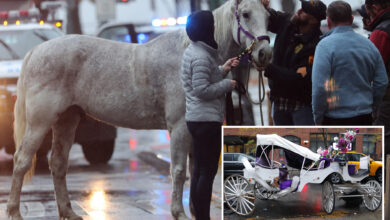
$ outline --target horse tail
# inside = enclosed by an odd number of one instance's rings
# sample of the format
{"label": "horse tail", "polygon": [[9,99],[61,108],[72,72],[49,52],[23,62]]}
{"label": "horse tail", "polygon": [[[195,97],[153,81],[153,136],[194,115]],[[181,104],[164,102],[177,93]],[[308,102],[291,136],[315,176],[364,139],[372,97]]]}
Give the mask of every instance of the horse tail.
{"label": "horse tail", "polygon": [[[17,153],[18,148],[21,146],[23,138],[25,133],[26,125],[26,100],[25,102],[26,95],[26,91],[24,85],[24,77],[26,69],[27,63],[29,62],[32,52],[31,50],[26,56],[23,62],[22,68],[21,69],[21,73],[17,83],[17,97],[15,105],[14,114],[14,139],[16,151]],[[34,173],[36,160],[36,156],[34,154],[32,161],[32,165],[31,169],[27,172],[25,176],[25,180],[31,180]]]}

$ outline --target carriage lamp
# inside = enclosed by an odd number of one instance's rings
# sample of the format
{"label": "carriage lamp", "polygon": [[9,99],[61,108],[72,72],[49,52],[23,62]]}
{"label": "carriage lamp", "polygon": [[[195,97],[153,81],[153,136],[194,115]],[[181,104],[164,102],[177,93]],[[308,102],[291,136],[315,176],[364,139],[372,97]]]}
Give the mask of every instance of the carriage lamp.
{"label": "carriage lamp", "polygon": [[304,140],[303,142],[304,144],[308,144],[310,142],[308,140]]}
{"label": "carriage lamp", "polygon": [[20,20],[16,20],[15,24],[18,25],[20,25]]}
{"label": "carriage lamp", "polygon": [[43,25],[44,23],[43,19],[42,21],[41,19],[39,22],[40,25]]}
{"label": "carriage lamp", "polygon": [[6,19],[3,23],[4,26],[7,26],[8,25],[8,21]]}

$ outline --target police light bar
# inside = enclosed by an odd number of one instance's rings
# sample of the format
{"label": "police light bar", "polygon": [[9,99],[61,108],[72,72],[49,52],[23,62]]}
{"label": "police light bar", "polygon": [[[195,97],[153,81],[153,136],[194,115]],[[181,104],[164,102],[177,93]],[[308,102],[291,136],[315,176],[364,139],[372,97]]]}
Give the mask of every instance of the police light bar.
{"label": "police light bar", "polygon": [[152,26],[157,27],[175,26],[176,25],[185,25],[187,21],[187,16],[184,16],[182,17],[175,18],[171,17],[172,18],[155,19],[152,20]]}
{"label": "police light bar", "polygon": [[31,8],[33,9],[25,10],[20,10],[2,11],[0,13],[0,19],[3,20],[12,20],[29,19],[34,18],[38,19],[40,15],[39,12],[40,11],[36,8]]}

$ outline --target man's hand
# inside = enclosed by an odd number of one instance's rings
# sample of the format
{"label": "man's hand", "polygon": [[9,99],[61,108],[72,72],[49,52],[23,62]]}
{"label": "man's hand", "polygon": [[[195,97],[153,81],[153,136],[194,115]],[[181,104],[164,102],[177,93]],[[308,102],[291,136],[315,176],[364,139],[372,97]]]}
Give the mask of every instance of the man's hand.
{"label": "man's hand", "polygon": [[236,57],[228,59],[224,65],[223,64],[222,68],[225,72],[229,72],[232,68],[238,66],[239,62],[238,57]]}
{"label": "man's hand", "polygon": [[231,81],[232,89],[234,90],[236,86],[237,82],[234,80],[229,80]]}
{"label": "man's hand", "polygon": [[306,67],[301,67],[299,68],[298,68],[297,72],[299,75],[300,73],[303,79],[307,74],[307,70]]}
{"label": "man's hand", "polygon": [[261,0],[262,3],[266,9],[269,9],[271,7],[269,6],[270,0]]}

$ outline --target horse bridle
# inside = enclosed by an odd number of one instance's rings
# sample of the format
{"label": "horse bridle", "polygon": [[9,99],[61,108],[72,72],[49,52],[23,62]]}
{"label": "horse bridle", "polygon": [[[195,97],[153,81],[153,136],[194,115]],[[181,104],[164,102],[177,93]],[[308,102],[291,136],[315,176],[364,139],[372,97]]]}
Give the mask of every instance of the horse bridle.
{"label": "horse bridle", "polygon": [[[241,25],[238,10],[239,0],[235,0],[235,15],[238,26],[237,31],[237,39],[240,46],[241,44],[240,33],[243,32],[246,36],[252,40],[251,44],[241,53],[237,56],[240,61],[244,56],[248,55],[251,63],[258,71],[259,75],[259,102],[257,103],[252,100],[248,92],[249,76],[249,68],[248,71],[248,77],[247,86],[241,86],[241,91],[243,87],[244,92],[252,104],[259,104],[260,110],[261,124],[264,125],[262,106],[262,104],[265,98],[265,90],[264,83],[262,75],[263,67],[259,67],[253,59],[251,59],[253,50],[257,42],[264,40],[267,40],[270,44],[270,37],[267,35],[263,35],[256,37],[248,31]],[[241,97],[241,93],[242,92],[238,91],[239,99],[239,106],[241,115],[241,119],[240,124],[242,124],[243,118],[242,114]],[[237,79],[237,85],[240,85],[240,83]]]}
{"label": "horse bridle", "polygon": [[263,40],[268,40],[266,41],[270,42],[270,37],[267,35],[261,35],[257,37],[256,37],[248,31],[241,25],[238,10],[239,1],[241,0],[236,0],[235,3],[235,15],[238,26],[237,31],[237,39],[240,46],[241,44],[240,34],[242,31],[245,35],[246,36],[252,40],[252,41],[251,45],[244,50],[244,52],[239,55],[239,59],[245,55],[247,54],[251,55],[252,52],[254,47],[255,47],[256,43]]}

